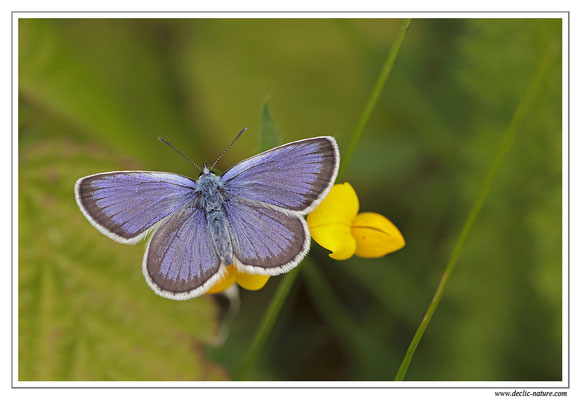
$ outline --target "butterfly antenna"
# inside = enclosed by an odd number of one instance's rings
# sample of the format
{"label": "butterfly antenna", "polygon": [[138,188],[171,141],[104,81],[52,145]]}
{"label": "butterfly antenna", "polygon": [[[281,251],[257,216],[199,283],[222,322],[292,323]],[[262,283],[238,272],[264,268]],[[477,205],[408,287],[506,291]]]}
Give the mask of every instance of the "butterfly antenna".
{"label": "butterfly antenna", "polygon": [[158,139],[171,148],[187,160],[194,165],[201,171],[203,170],[196,164],[196,163],[179,151],[172,145],[166,140],[161,137],[158,137]]}
{"label": "butterfly antenna", "polygon": [[240,131],[236,137],[232,142],[215,161],[210,168],[210,170],[214,168],[214,167],[217,163],[222,157],[232,146],[241,135],[245,132],[247,128],[245,127]]}

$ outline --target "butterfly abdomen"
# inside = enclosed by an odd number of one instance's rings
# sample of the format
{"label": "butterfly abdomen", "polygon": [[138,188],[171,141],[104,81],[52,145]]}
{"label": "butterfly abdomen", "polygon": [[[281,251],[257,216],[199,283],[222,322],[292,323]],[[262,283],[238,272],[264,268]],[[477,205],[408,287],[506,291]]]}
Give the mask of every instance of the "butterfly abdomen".
{"label": "butterfly abdomen", "polygon": [[212,173],[203,173],[197,182],[199,187],[201,205],[205,212],[211,237],[215,250],[223,265],[232,265],[232,246],[228,226],[228,222],[224,210],[224,199],[219,189],[220,185],[219,178]]}
{"label": "butterfly abdomen", "polygon": [[233,264],[232,255],[232,245],[225,213],[221,211],[213,211],[207,215],[207,219],[211,237],[217,254],[223,264],[226,266]]}

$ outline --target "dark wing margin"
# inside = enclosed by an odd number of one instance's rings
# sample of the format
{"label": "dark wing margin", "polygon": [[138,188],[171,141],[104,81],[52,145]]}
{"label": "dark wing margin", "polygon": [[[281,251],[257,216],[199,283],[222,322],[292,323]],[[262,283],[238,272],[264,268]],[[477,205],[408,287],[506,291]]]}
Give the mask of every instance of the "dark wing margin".
{"label": "dark wing margin", "polygon": [[185,207],[164,220],[152,236],[147,246],[142,265],[144,277],[149,286],[160,296],[175,300],[185,300],[202,295],[215,284],[226,267],[221,264],[212,242],[206,218],[203,210],[191,207]]}
{"label": "dark wing margin", "polygon": [[330,136],[323,136],[293,142],[277,147],[247,159],[225,172],[221,178],[224,183],[224,190],[227,194],[265,203],[302,214],[312,211],[328,193],[335,181],[339,166],[339,151],[335,139]]}
{"label": "dark wing margin", "polygon": [[310,245],[310,236],[304,217],[292,212],[283,212],[273,207],[257,202],[248,201],[241,198],[233,198],[225,203],[225,210],[228,220],[235,262],[238,268],[251,273],[266,275],[276,275],[287,272],[296,266],[308,252]]}
{"label": "dark wing margin", "polygon": [[132,244],[144,238],[154,225],[173,212],[183,207],[195,198],[196,182],[189,178],[176,174],[161,172],[133,171],[120,171],[92,175],[79,179],[75,184],[75,195],[77,203],[83,214],[99,231],[112,239],[122,243]]}

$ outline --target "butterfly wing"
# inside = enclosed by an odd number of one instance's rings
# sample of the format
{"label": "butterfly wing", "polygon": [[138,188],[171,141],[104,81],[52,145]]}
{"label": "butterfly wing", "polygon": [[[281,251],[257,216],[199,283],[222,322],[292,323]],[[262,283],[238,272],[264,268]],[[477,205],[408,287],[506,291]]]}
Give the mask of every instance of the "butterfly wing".
{"label": "butterfly wing", "polygon": [[303,259],[310,247],[310,235],[303,217],[296,212],[284,212],[276,208],[260,202],[246,200],[240,197],[230,199],[225,204],[225,212],[228,220],[235,262],[239,268],[251,273],[267,275],[277,275],[289,271]]}
{"label": "butterfly wing", "polygon": [[326,195],[333,185],[338,171],[339,161],[339,153],[335,138],[328,136],[296,141],[280,146],[244,160],[224,173],[221,179],[224,184],[224,191],[229,195],[270,204],[280,208],[305,214],[313,210]]}
{"label": "butterfly wing", "polygon": [[85,216],[100,232],[121,243],[134,243],[142,239],[154,225],[172,213],[190,203],[195,198],[196,182],[189,178],[175,174],[160,172],[128,171],[95,174],[78,180],[75,185],[75,194],[77,203]]}
{"label": "butterfly wing", "polygon": [[220,278],[221,264],[212,242],[207,220],[203,210],[194,206],[186,206],[165,219],[152,236],[147,246],[143,262],[143,273],[149,286],[160,296],[176,300],[185,300],[203,294]]}
{"label": "butterfly wing", "polygon": [[239,268],[256,274],[275,275],[286,272],[298,264],[308,252],[310,244],[310,235],[305,221],[302,215],[314,209],[326,195],[334,183],[338,171],[339,161],[339,150],[333,137],[316,137],[286,144],[267,151],[245,160],[224,173],[222,179],[227,200],[225,204],[225,209],[229,224],[234,256]]}

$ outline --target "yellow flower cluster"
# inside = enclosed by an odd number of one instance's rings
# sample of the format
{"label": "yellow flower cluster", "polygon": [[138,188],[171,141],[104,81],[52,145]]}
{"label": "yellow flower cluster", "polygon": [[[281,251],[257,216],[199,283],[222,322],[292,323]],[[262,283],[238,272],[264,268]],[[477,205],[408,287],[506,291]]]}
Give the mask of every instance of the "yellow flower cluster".
{"label": "yellow flower cluster", "polygon": [[[405,245],[404,238],[395,225],[382,215],[371,212],[359,213],[359,201],[354,189],[349,183],[335,185],[320,205],[307,216],[307,221],[312,238],[321,246],[331,251],[330,257],[337,260],[345,260],[355,255],[367,258],[377,258],[400,249]],[[232,266],[228,266],[224,275],[207,293],[217,293],[225,290],[235,283],[247,290],[260,290],[266,283],[270,276],[259,275],[241,272]]]}
{"label": "yellow flower cluster", "polygon": [[395,225],[381,214],[369,212],[359,213],[359,201],[354,189],[349,183],[335,185],[327,196],[315,210],[308,215],[307,220],[312,238],[321,246],[331,251],[330,257],[339,260],[345,260],[355,255],[367,258],[377,258],[400,249],[405,245],[404,238]]}

